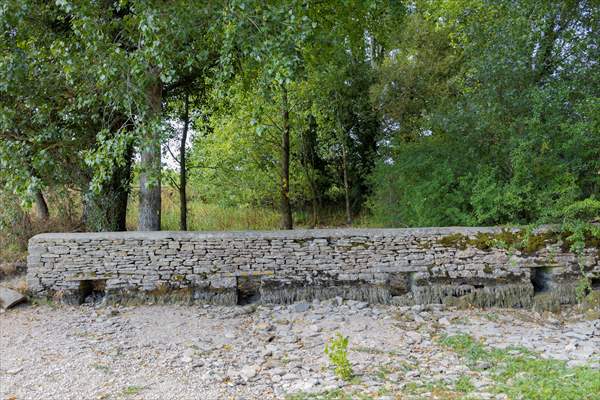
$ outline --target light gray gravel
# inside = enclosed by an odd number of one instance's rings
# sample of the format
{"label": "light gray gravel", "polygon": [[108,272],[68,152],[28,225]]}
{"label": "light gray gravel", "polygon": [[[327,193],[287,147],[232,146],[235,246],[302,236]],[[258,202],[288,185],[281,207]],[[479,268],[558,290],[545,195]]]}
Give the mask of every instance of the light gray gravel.
{"label": "light gray gravel", "polygon": [[[328,389],[351,386],[372,394],[383,388],[394,394],[410,382],[418,384],[443,380],[450,384],[465,374],[471,377],[481,398],[504,398],[487,394],[485,389],[489,383],[484,373],[471,369],[452,352],[438,345],[437,338],[443,334],[467,333],[497,347],[522,346],[541,352],[543,356],[567,360],[572,365],[597,363],[600,353],[600,322],[587,320],[573,311],[565,311],[562,316],[544,315],[522,310],[444,310],[440,307],[412,307],[370,306],[364,303],[336,299],[327,302],[301,303],[289,306],[256,306],[236,307],[153,305],[135,307],[53,306],[20,306],[0,314],[0,399],[161,399],[278,399],[295,392],[320,392]],[[337,331],[350,337],[349,358],[359,379],[347,385],[336,378],[323,351],[324,345]]]}

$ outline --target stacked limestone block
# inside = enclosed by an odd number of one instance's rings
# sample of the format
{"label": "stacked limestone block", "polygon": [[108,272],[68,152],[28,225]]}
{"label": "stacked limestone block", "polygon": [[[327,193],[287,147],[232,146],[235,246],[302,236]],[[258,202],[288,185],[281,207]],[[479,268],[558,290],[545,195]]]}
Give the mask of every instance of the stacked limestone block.
{"label": "stacked limestone block", "polygon": [[476,238],[493,238],[505,231],[498,228],[420,228],[416,229],[355,229],[204,233],[200,232],[139,232],[44,234],[33,237],[29,242],[28,275],[29,290],[35,296],[51,296],[75,303],[84,301],[87,296],[102,293],[107,301],[169,301],[235,304],[250,301],[281,303],[337,296],[372,302],[404,304],[449,303],[464,301],[483,306],[530,306],[536,291],[553,292],[562,303],[573,301],[575,283],[583,272],[595,281],[600,275],[598,249],[589,247],[581,258],[566,251],[560,242],[543,243],[535,252],[527,253],[506,247],[478,246]]}

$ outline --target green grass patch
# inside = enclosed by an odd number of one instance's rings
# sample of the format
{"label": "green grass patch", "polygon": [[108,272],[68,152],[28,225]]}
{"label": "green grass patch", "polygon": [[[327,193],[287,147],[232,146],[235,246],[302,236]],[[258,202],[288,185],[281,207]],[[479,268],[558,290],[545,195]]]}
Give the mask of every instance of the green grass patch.
{"label": "green grass patch", "polygon": [[456,391],[467,394],[473,391],[474,391],[475,387],[472,382],[470,377],[463,375],[456,381],[455,386],[454,385]]}
{"label": "green grass patch", "polygon": [[137,386],[126,386],[128,387],[124,388],[122,393],[125,395],[134,395],[140,393],[144,388],[145,387]]}
{"label": "green grass patch", "polygon": [[[453,350],[468,361],[469,365],[473,367],[480,361],[491,363],[490,376],[496,384],[490,391],[497,393],[504,393],[512,399],[535,400],[600,400],[600,371],[586,366],[569,368],[564,361],[549,359],[541,359],[538,354],[521,348],[509,348],[504,350],[487,348],[480,342],[467,335],[459,335],[441,338],[441,344]],[[461,387],[465,387],[464,382]]]}

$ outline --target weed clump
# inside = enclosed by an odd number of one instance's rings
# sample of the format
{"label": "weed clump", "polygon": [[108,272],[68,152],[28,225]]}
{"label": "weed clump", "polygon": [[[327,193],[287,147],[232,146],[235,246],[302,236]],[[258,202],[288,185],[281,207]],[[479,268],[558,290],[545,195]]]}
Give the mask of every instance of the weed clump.
{"label": "weed clump", "polygon": [[324,352],[328,356],[330,361],[335,366],[335,374],[340,378],[348,382],[353,376],[352,368],[348,359],[348,350],[347,352],[349,338],[343,336],[338,332],[334,338],[333,338],[326,344]]}

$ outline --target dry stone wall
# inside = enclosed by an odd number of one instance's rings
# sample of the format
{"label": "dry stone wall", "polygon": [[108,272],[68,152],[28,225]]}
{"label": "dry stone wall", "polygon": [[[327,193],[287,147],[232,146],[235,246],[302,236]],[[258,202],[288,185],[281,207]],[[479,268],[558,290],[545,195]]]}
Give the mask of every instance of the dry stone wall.
{"label": "dry stone wall", "polygon": [[551,240],[541,233],[533,250],[517,250],[502,240],[519,232],[495,228],[419,228],[415,229],[351,229],[256,232],[144,232],[41,234],[29,240],[28,285],[31,295],[53,297],[71,303],[99,300],[110,302],[204,302],[222,304],[242,304],[251,302],[282,303],[339,296],[350,299],[403,305],[432,303],[471,304],[482,306],[528,306],[541,301],[554,305],[575,302],[575,287],[583,272],[597,286],[600,273],[598,248],[588,248],[579,257],[567,251],[561,240]]}

